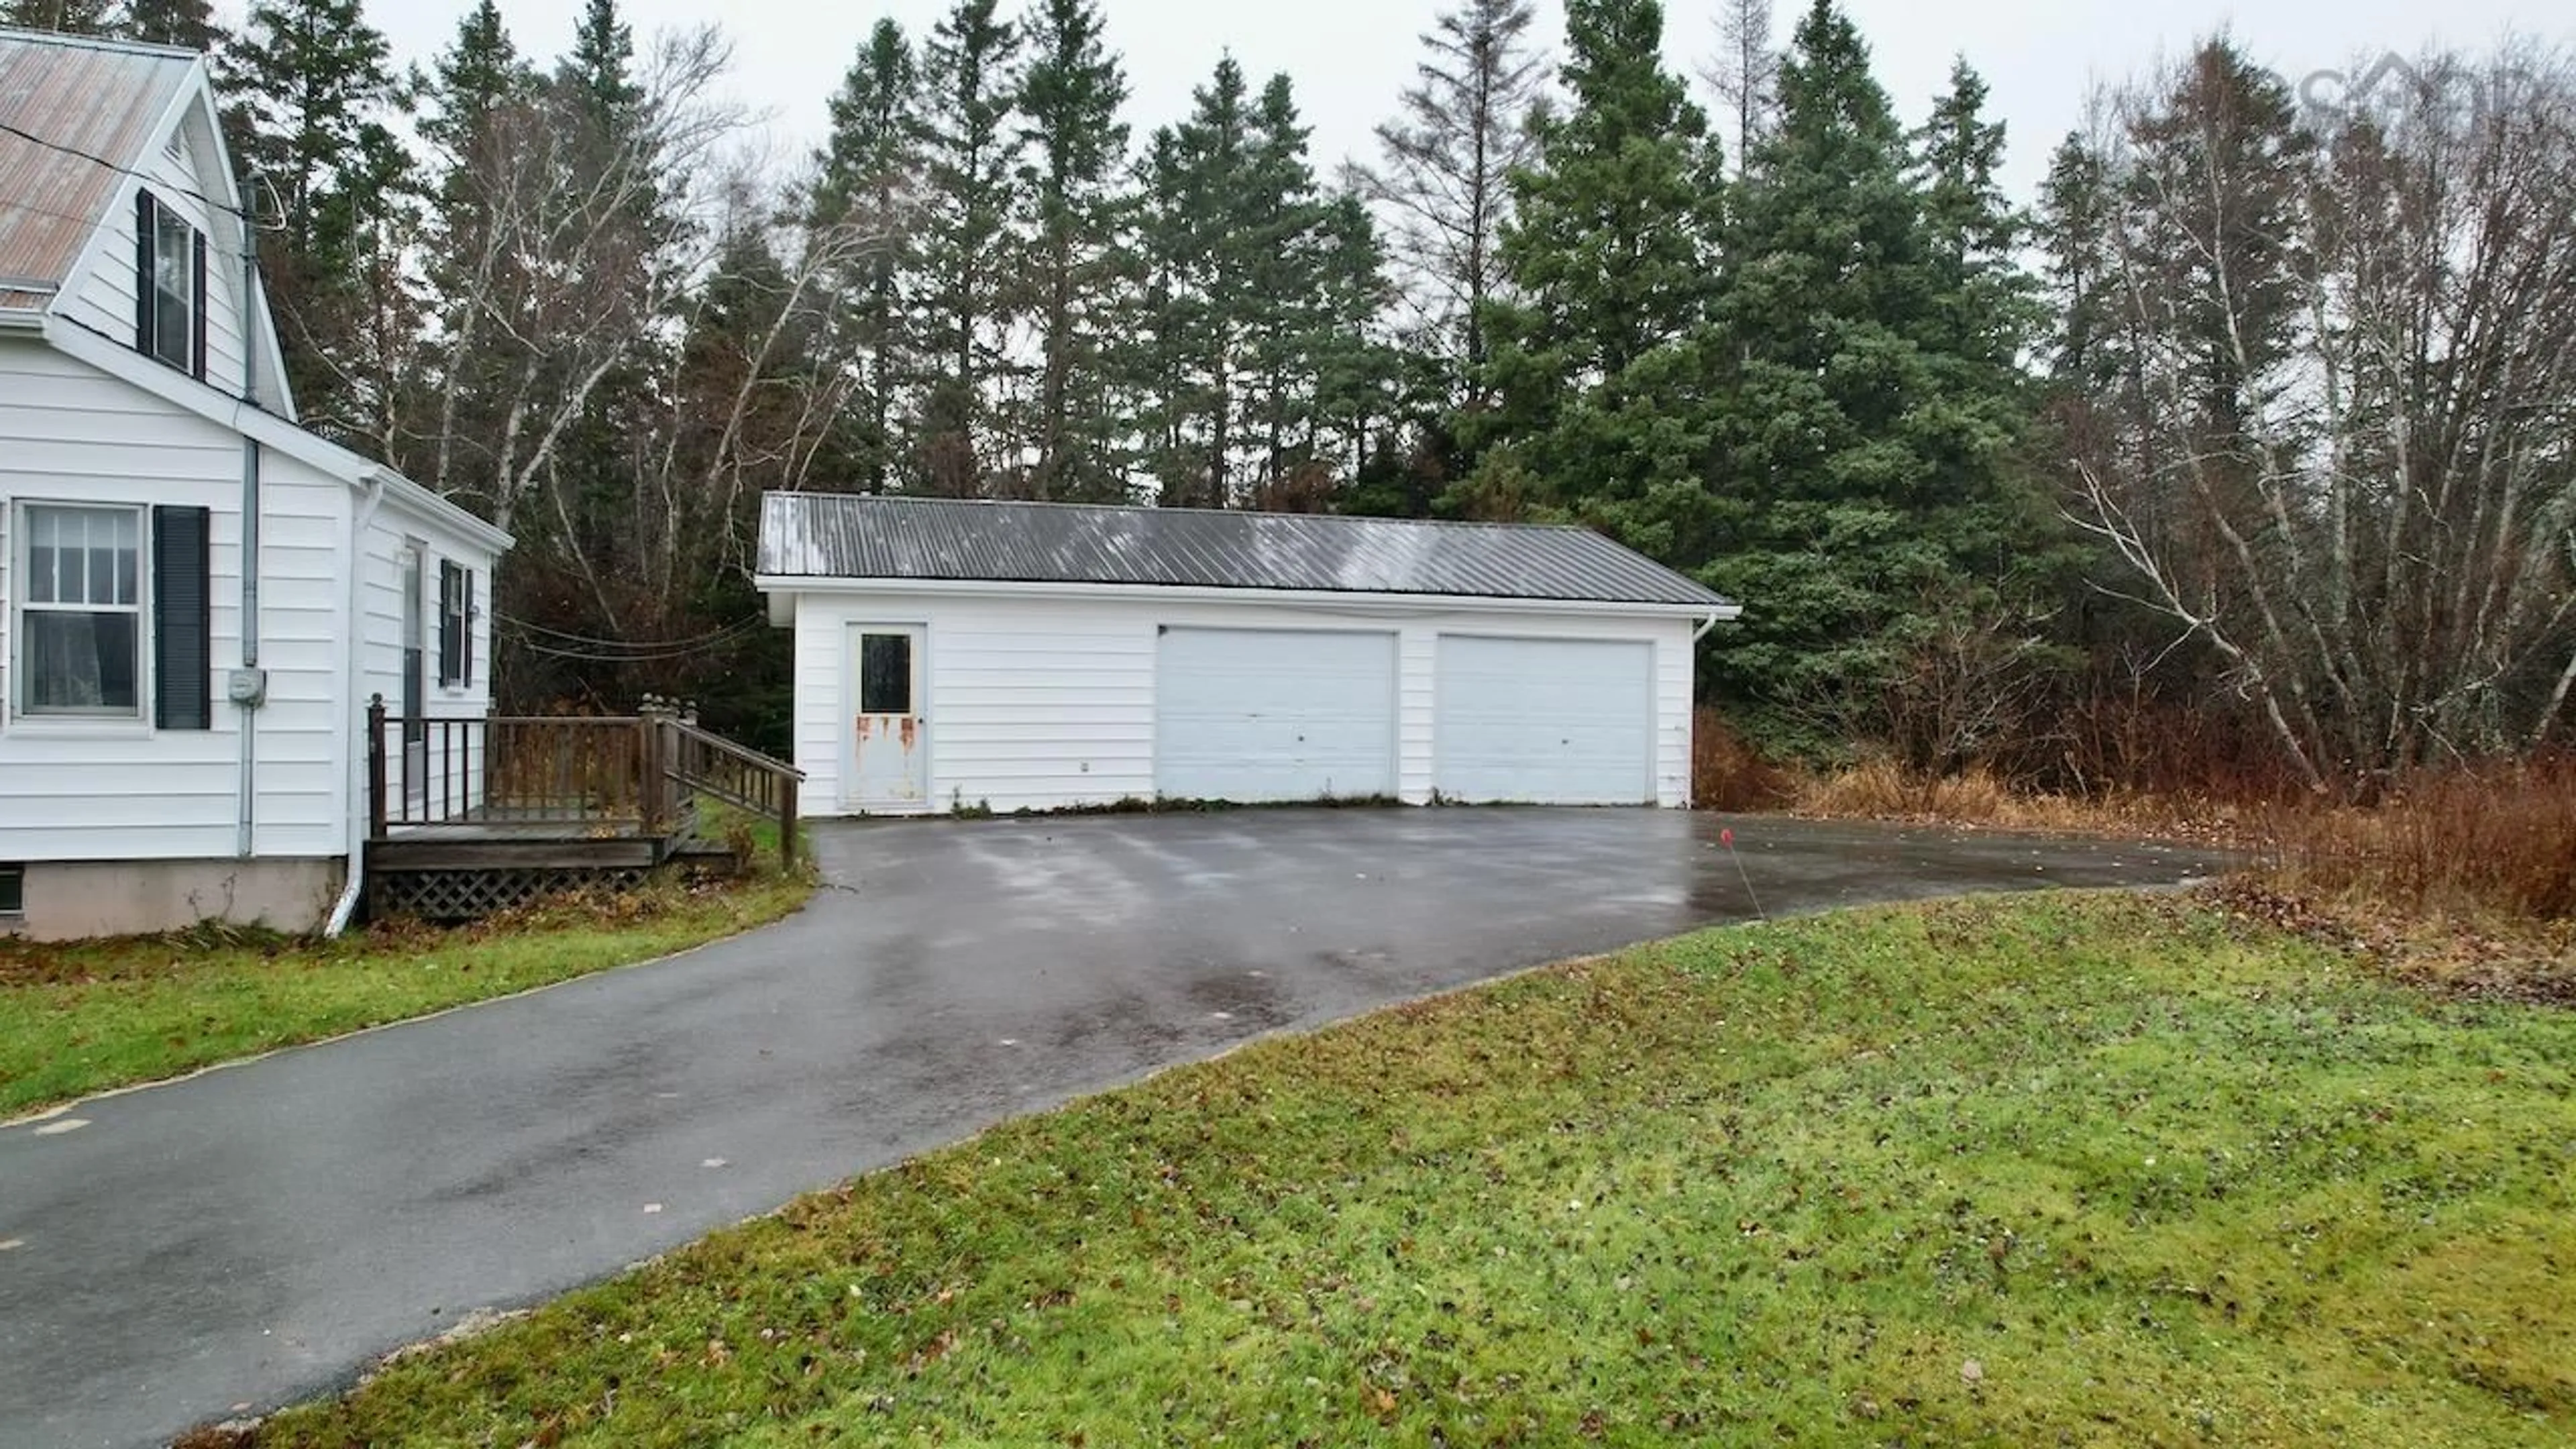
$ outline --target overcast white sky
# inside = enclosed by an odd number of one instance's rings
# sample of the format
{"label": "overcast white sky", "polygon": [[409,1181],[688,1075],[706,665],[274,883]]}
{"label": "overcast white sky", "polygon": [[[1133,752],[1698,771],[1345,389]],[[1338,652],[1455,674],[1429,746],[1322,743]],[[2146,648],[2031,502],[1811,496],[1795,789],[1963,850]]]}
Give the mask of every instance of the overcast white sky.
{"label": "overcast white sky", "polygon": [[[2223,26],[2262,62],[2292,80],[2392,49],[2411,53],[2430,40],[2478,48],[2517,28],[2564,40],[2572,28],[2560,0],[2311,0],[1845,0],[1873,50],[1878,76],[1910,119],[1943,87],[1953,55],[1964,54],[1986,77],[2010,129],[2012,185],[2025,196],[2043,172],[2048,150],[2076,121],[2094,83],[2125,76]],[[1130,120],[1138,137],[1184,113],[1192,89],[1229,50],[1258,81],[1276,70],[1290,73],[1313,135],[1319,171],[1330,176],[1341,158],[1371,153],[1371,132],[1411,76],[1419,34],[1448,0],[1104,0],[1110,43],[1124,55],[1131,86]],[[947,0],[734,0],[718,8],[682,0],[626,0],[639,37],[663,27],[717,20],[736,45],[736,95],[768,114],[773,147],[799,158],[820,137],[826,99],[875,19],[891,13],[918,40],[947,8]],[[399,60],[424,60],[448,42],[463,7],[454,0],[369,0],[370,19],[388,32]],[[522,51],[549,59],[566,45],[580,0],[501,0]],[[1668,0],[1668,57],[1688,74],[1714,49],[1714,0]],[[1553,51],[1562,40],[1559,5],[1543,0],[1541,26]],[[1774,0],[1783,42],[1803,4]]]}

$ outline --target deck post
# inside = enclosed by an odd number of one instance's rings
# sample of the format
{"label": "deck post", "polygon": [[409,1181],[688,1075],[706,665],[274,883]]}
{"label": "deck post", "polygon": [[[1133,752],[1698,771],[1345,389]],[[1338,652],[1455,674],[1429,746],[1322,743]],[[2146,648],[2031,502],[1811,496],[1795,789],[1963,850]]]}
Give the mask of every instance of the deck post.
{"label": "deck post", "polygon": [[799,782],[795,776],[779,776],[780,826],[780,843],[782,870],[792,871],[796,861],[799,806]]}
{"label": "deck post", "polygon": [[366,712],[369,801],[369,840],[380,841],[387,837],[387,770],[384,741],[386,710],[383,694],[377,693],[372,696]]}
{"label": "deck post", "polygon": [[659,835],[665,827],[663,774],[660,752],[664,743],[659,718],[660,705],[655,696],[648,694],[642,697],[637,713],[639,779],[637,783],[637,806],[644,834]]}

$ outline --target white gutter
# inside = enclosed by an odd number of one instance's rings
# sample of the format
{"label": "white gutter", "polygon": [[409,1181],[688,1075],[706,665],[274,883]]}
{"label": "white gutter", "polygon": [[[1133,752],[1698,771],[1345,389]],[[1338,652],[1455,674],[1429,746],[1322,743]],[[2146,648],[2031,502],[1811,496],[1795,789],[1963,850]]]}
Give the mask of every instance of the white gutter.
{"label": "white gutter", "polygon": [[45,313],[38,309],[0,309],[0,332],[21,332],[41,335],[44,330]]}
{"label": "white gutter", "polygon": [[1738,618],[1742,609],[1736,604],[1627,602],[1482,596],[1113,583],[1038,583],[980,580],[882,579],[789,575],[756,575],[754,587],[766,592],[1017,598],[1103,598],[1192,602],[1281,602],[1323,609],[1404,616],[1460,612],[1531,613],[1634,616],[1640,614],[1706,616],[1711,623]]}
{"label": "white gutter", "polygon": [[1739,617],[1741,612],[1740,606],[1730,606],[1723,610],[1712,610],[1707,618],[1693,634],[1691,641],[1695,644],[1706,637],[1718,623],[1728,621]]}
{"label": "white gutter", "polygon": [[342,697],[349,702],[354,716],[350,738],[355,746],[345,774],[348,786],[347,862],[344,888],[324,926],[325,937],[337,937],[347,929],[361,898],[370,809],[365,761],[373,743],[364,739],[369,712],[356,701],[364,643],[364,623],[361,613],[366,534],[386,493],[382,474],[365,481],[363,502],[353,508],[345,619],[350,633],[342,662]]}

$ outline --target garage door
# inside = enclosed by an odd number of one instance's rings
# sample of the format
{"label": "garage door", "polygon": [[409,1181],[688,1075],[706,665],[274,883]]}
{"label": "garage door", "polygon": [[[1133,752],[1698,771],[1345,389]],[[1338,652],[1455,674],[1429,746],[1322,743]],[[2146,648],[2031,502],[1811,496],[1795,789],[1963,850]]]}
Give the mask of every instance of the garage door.
{"label": "garage door", "polygon": [[1164,797],[1251,802],[1390,795],[1395,792],[1396,641],[1392,633],[1173,628],[1164,629],[1157,645],[1156,788]]}
{"label": "garage door", "polygon": [[1473,802],[1635,804],[1654,802],[1652,648],[1647,642],[1443,636],[1438,640],[1435,691],[1435,787],[1445,799]]}

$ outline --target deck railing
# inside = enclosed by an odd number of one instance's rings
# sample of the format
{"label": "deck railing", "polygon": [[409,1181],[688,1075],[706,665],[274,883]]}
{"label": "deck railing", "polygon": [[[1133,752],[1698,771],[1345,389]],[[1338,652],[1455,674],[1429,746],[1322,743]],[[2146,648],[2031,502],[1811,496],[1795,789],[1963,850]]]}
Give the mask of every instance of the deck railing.
{"label": "deck railing", "polygon": [[698,727],[694,709],[648,697],[636,716],[392,716],[378,695],[368,709],[369,831],[379,841],[395,831],[537,829],[672,836],[690,833],[702,795],[777,823],[782,862],[795,859],[799,770]]}

